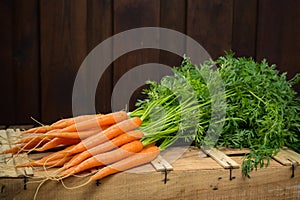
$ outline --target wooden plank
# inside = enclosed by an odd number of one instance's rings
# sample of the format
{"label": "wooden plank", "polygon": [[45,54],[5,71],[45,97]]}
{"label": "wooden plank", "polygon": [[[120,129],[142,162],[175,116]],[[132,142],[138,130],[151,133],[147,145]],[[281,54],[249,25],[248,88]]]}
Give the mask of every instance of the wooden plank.
{"label": "wooden plank", "polygon": [[15,123],[15,117],[16,109],[14,101],[15,101],[14,77],[13,56],[13,1],[9,0],[0,1],[0,26],[2,31],[0,31],[0,53],[1,51],[0,58],[1,71],[0,76],[0,91],[3,96],[5,93],[5,98],[0,98],[0,107],[1,113],[0,118],[1,124],[8,124]]}
{"label": "wooden plank", "polygon": [[202,149],[202,150],[215,160],[218,163],[223,167],[226,169],[230,169],[231,168],[236,169],[240,167],[239,164],[238,164],[224,153],[220,151],[215,148],[210,148],[212,149]]}
{"label": "wooden plank", "polygon": [[60,118],[68,117],[72,116],[72,97],[73,85],[78,69],[80,66],[87,53],[86,22],[87,24],[87,7],[86,0],[70,1],[72,0],[54,1],[41,0],[40,5],[41,55],[41,106],[42,117],[41,115],[41,121],[45,124],[53,122]]}
{"label": "wooden plank", "polygon": [[14,101],[16,110],[15,115],[15,123],[11,122],[10,124],[25,124],[32,123],[31,117],[40,118],[40,68],[39,64],[40,59],[39,50],[39,0],[29,0],[27,1],[14,1],[13,25],[13,37],[14,43],[13,50],[14,74],[15,72],[14,81],[15,86],[14,91],[15,92]]}
{"label": "wooden plank", "polygon": [[[247,179],[241,175],[241,169],[233,170],[234,180],[228,180],[229,174],[228,170],[224,169],[210,158],[198,158],[199,150],[194,150],[188,151],[179,159],[173,163],[174,171],[168,174],[168,181],[165,185],[163,181],[164,174],[151,170],[142,172],[141,167],[139,173],[135,172],[124,172],[113,175],[103,179],[98,187],[94,182],[75,190],[67,190],[59,183],[55,181],[48,181],[43,184],[37,195],[37,199],[100,199],[197,199],[275,199],[300,199],[299,189],[300,177],[300,170],[296,169],[294,178],[290,178],[290,167],[283,166],[274,161],[271,162],[268,168],[264,168],[251,172],[251,179]],[[1,184],[5,186],[6,190],[1,194],[4,199],[32,199],[37,187],[39,183],[35,183],[27,184],[27,190],[23,190],[23,179],[1,179]],[[86,181],[88,178],[82,178],[70,177],[63,182],[70,187],[78,185]],[[199,169],[198,162],[200,159],[203,165],[208,162],[213,161],[218,168],[212,169]],[[239,165],[242,161],[242,157],[235,157],[233,158]],[[184,167],[181,163],[186,163]],[[143,167],[147,168],[148,164]]]}
{"label": "wooden plank", "polygon": [[[283,3],[279,1],[266,0],[264,1],[258,1],[259,10],[258,15],[257,40],[257,51],[256,59],[259,60],[266,58],[270,64],[275,63],[278,67],[281,72],[288,72],[288,79],[300,72],[299,69],[299,65],[300,59],[299,55],[300,51],[300,36],[299,32],[300,22],[300,1],[294,0],[288,0]],[[300,84],[297,84],[295,87],[299,94],[300,90]]]}
{"label": "wooden plank", "polygon": [[223,152],[225,154],[229,156],[232,156],[243,155],[252,151],[248,148],[239,149],[229,148],[218,148],[218,150]]}
{"label": "wooden plank", "polygon": [[151,163],[157,172],[158,171],[172,171],[173,169],[172,165],[166,161],[163,157],[159,155],[156,159],[151,162]]}
{"label": "wooden plank", "polygon": [[[295,199],[299,198],[299,178],[291,179],[285,176],[287,171],[276,169],[268,171],[266,170],[260,170],[256,172],[256,176],[246,181],[238,172],[235,180],[231,181],[227,180],[224,173],[224,169],[211,171],[184,171],[170,172],[168,184],[163,184],[161,180],[162,176],[160,173],[147,173],[141,174],[121,173],[101,181],[99,187],[92,183],[82,188],[74,190],[68,190],[64,188],[58,183],[53,181],[49,181],[43,184],[36,197],[41,200],[52,198],[58,200],[65,199],[130,199],[134,200],[141,199],[230,199],[234,200],[245,199],[273,199],[277,200],[284,199]],[[17,180],[6,179],[2,181],[6,188],[5,192],[7,199],[32,199],[37,186],[37,184],[27,184],[27,190],[23,190],[23,184]],[[68,179],[65,184],[69,186],[78,185],[80,181],[71,182],[75,179]],[[52,190],[56,192],[48,192]]]}
{"label": "wooden plank", "polygon": [[300,154],[297,153],[291,150],[287,149],[280,149],[280,150],[273,158],[282,164],[286,166],[290,166],[294,164],[296,165],[300,165]]}
{"label": "wooden plank", "polygon": [[232,49],[236,54],[237,56],[254,57],[255,57],[256,49],[256,43],[257,9],[257,0],[246,1],[242,0],[234,0],[233,21],[232,44]]}
{"label": "wooden plank", "polygon": [[1,98],[0,103],[1,112],[0,121],[4,124],[24,124],[30,122],[30,116],[39,116],[39,110],[39,54],[38,43],[39,39],[38,20],[38,0],[30,0],[28,1],[1,1],[0,12],[1,24],[0,24],[2,31],[0,36],[1,48],[0,64],[1,62],[0,88],[1,92],[6,95],[6,98]]}
{"label": "wooden plank", "polygon": [[[115,0],[114,3],[114,34],[116,34],[130,29],[142,27],[155,27],[159,26],[160,14],[160,0]],[[139,65],[146,63],[158,63],[159,59],[159,50],[148,49],[139,50],[130,52],[114,61],[113,72],[113,84],[115,85],[122,76],[131,69]],[[112,103],[117,106],[115,106],[117,111],[119,109],[123,109],[127,106],[121,102],[129,102],[129,110],[132,110],[136,101],[140,96],[140,92],[139,90],[131,96],[131,99],[123,99],[129,91],[130,89],[129,87],[128,90],[121,91],[117,96],[121,99],[112,99]],[[131,41],[124,41],[124,43],[120,44],[121,46],[114,45],[114,53],[118,52],[119,48],[125,47],[130,44]],[[129,75],[129,81],[137,81],[137,77],[143,77],[142,75],[133,77]],[[141,35],[137,36],[137,40],[147,39],[148,35]],[[159,35],[156,36],[159,38]]]}
{"label": "wooden plank", "polygon": [[187,20],[186,18],[187,26],[187,35],[191,37],[197,41],[201,45],[202,45],[211,56],[214,59],[220,56],[220,55],[224,55],[224,51],[229,51],[232,47],[232,38],[233,16],[233,0],[200,0],[196,1],[192,0],[187,0]]}
{"label": "wooden plank", "polygon": [[[160,2],[160,27],[174,30],[184,34],[186,33],[186,27],[185,25],[186,21],[185,15],[186,17],[186,1],[184,0],[163,0],[161,1]],[[164,64],[171,67],[176,66],[180,66],[182,59],[181,55],[179,56],[166,51],[161,50],[159,54],[159,63]],[[175,42],[169,39],[165,38],[160,38],[165,46],[166,46],[171,49],[177,48],[174,46]],[[185,41],[183,41],[182,46],[183,46],[183,50],[185,50]]]}
{"label": "wooden plank", "polygon": [[293,151],[289,149],[288,149],[286,150],[285,150],[289,155],[291,158],[292,159],[298,163],[299,166],[300,164],[300,154]]}
{"label": "wooden plank", "polygon": [[[87,10],[88,8],[87,17],[87,38],[88,52],[89,52],[103,41],[108,38],[112,36],[113,30],[113,18],[112,20],[113,12],[113,1],[107,1],[91,0],[87,2]],[[111,112],[111,99],[110,99],[112,91],[112,87],[113,83],[112,76],[113,74],[112,65],[107,67],[100,80],[98,84],[95,100],[95,106],[98,113],[106,113]],[[112,59],[112,48],[109,56],[108,52],[108,56],[107,59]]]}

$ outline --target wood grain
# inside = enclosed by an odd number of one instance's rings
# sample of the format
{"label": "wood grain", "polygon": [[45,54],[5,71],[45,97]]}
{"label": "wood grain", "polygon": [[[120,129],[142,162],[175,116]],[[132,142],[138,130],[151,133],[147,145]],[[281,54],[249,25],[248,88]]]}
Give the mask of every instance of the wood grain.
{"label": "wood grain", "polygon": [[240,167],[239,164],[238,164],[223,152],[218,150],[215,148],[212,148],[205,150],[205,154],[206,153],[225,169],[229,169],[231,168],[236,169]]}
{"label": "wood grain", "polygon": [[25,2],[23,1],[2,1],[0,6],[1,8],[1,25],[2,29],[0,37],[1,39],[1,69],[0,86],[1,92],[9,98],[1,98],[0,102],[1,108],[1,112],[0,121],[4,124],[32,123],[30,116],[39,117],[40,113],[39,106],[39,88],[39,44],[38,15],[38,0],[30,0]]}
{"label": "wood grain", "polygon": [[16,112],[15,123],[32,124],[33,122],[30,117],[40,118],[40,74],[39,61],[40,57],[39,52],[39,40],[35,39],[39,37],[39,4],[38,0],[30,0],[28,1],[14,1],[14,25],[13,32],[14,42],[13,57],[15,72],[14,80],[15,88],[15,104]]}
{"label": "wood grain", "polygon": [[[159,0],[115,0],[114,3],[114,34],[116,34],[126,30],[129,30],[135,28],[144,27],[159,26],[159,15],[160,7]],[[130,52],[125,55],[120,57],[114,61],[113,72],[113,80],[114,86],[120,78],[128,71],[136,66],[147,63],[158,63],[159,59],[159,50],[149,49],[142,49],[136,51]],[[140,96],[140,90],[132,95],[131,99],[123,100],[129,102],[129,110],[132,110],[136,101]],[[126,44],[127,46],[129,41],[125,41],[121,44],[122,47],[114,45],[114,52],[117,52],[119,48],[126,48]],[[140,35],[136,40],[142,40],[147,38],[147,35]],[[129,80],[131,81],[135,81],[137,77],[130,77]],[[117,95],[122,99],[122,93]],[[127,106],[124,104],[123,109]],[[116,99],[112,101],[119,101]],[[160,37],[157,35],[158,39]]]}
{"label": "wood grain", "polygon": [[199,44],[203,46],[213,59],[215,59],[221,55],[224,55],[224,51],[229,51],[232,47],[232,38],[233,16],[233,0],[201,0],[197,1],[191,0],[187,0],[187,35],[191,37],[196,40]]}
{"label": "wood grain", "polygon": [[[229,180],[229,170],[224,169],[210,158],[200,158],[198,150],[194,149],[187,152],[173,164],[174,170],[168,173],[168,181],[164,185],[164,173],[157,172],[153,169],[149,170],[149,165],[145,165],[134,171],[129,171],[116,174],[103,179],[98,186],[92,182],[84,187],[73,190],[68,190],[61,186],[61,184],[55,181],[47,181],[41,187],[37,196],[38,199],[92,199],[142,199],[231,199],[235,200],[244,199],[299,199],[300,170],[296,169],[294,178],[290,178],[291,171],[289,167],[283,166],[275,161],[271,161],[270,166],[251,172],[251,178],[249,179],[242,176],[241,169],[234,169],[232,172],[234,179]],[[1,179],[1,184],[5,186],[6,190],[0,193],[1,197],[9,199],[32,199],[38,183],[27,184],[27,190],[23,190],[23,179]],[[81,178],[71,177],[64,181],[67,186],[75,186],[85,182],[88,178]],[[237,163],[241,164],[242,156],[232,157]]]}
{"label": "wood grain", "polygon": [[[113,12],[113,2],[108,0],[101,1],[97,0],[88,0],[87,3],[87,38],[88,52],[92,51],[96,46],[101,44],[104,40],[112,36],[113,28],[113,18],[112,20]],[[105,71],[100,80],[98,84],[95,100],[96,111],[99,113],[106,113],[111,112],[111,101],[110,97],[112,92],[113,78],[113,69],[111,64]],[[110,54],[112,60],[112,48]]]}
{"label": "wood grain", "polygon": [[[294,0],[288,0],[283,3],[278,1],[265,0],[267,1],[259,1],[257,36],[257,53],[256,58],[259,60],[266,58],[270,64],[276,64],[281,72],[285,72],[288,71],[288,78],[290,78],[297,73],[300,72],[299,62],[300,64],[300,36],[299,32],[300,22],[300,1]],[[296,84],[295,89],[300,93],[300,84]]]}
{"label": "wood grain", "polygon": [[14,102],[15,96],[14,78],[13,57],[13,5],[12,1],[8,0],[3,0],[5,1],[0,1],[0,18],[6,20],[0,20],[0,24],[2,31],[0,31],[0,52],[1,50],[0,59],[1,70],[0,77],[0,88],[2,96],[6,96],[9,98],[0,98],[0,105],[1,113],[0,118],[1,124],[6,125],[10,124],[15,123],[15,116],[17,111],[16,110]]}
{"label": "wood grain", "polygon": [[[161,0],[160,3],[160,27],[174,30],[184,34],[186,33],[186,1],[184,0]],[[183,55],[179,55],[179,56],[166,51],[161,50],[159,56],[159,63],[172,67],[175,66],[180,66],[182,59]],[[166,46],[171,49],[176,48],[174,45],[175,41],[165,38],[160,38],[165,46]],[[182,50],[185,50],[185,42],[184,40],[182,45],[184,49]]]}
{"label": "wood grain", "polygon": [[279,162],[283,165],[289,166],[294,165],[296,166],[300,165],[300,155],[297,153],[291,150],[287,149],[280,149],[280,150],[274,157],[273,155],[273,159],[277,160]]}
{"label": "wood grain", "polygon": [[42,86],[41,97],[41,110],[42,114],[41,118],[42,122],[47,123],[55,121],[60,118],[67,117],[72,115],[72,93],[73,85],[77,71],[81,64],[87,53],[86,22],[86,17],[87,7],[86,0],[71,1],[71,0],[58,1],[58,0],[53,1],[41,0],[40,3],[41,17],[40,27],[41,31],[41,82]]}
{"label": "wood grain", "polygon": [[236,54],[237,56],[254,57],[255,57],[256,51],[256,40],[257,14],[257,0],[246,1],[242,0],[236,0],[234,1],[233,14],[233,21],[232,44],[232,49]]}
{"label": "wood grain", "polygon": [[[0,89],[5,98],[0,98],[0,124],[6,125],[31,123],[31,115],[44,123],[51,122],[60,118],[72,116],[72,92],[73,84],[77,71],[86,55],[99,43],[117,33],[134,28],[151,26],[169,28],[191,36],[209,52],[213,58],[223,55],[225,50],[233,49],[238,56],[253,56],[257,61],[266,58],[270,63],[278,65],[280,72],[288,71],[288,79],[299,72],[300,36],[299,32],[300,22],[300,2],[296,0],[288,0],[284,2],[267,0],[262,1],[254,0],[250,1],[240,0],[149,0],[80,0],[76,1],[66,0],[56,0],[50,1],[40,0],[16,1],[2,0],[0,4],[0,37],[1,46],[0,63],[1,67],[0,80]],[[181,57],[164,51],[146,49],[128,53],[119,58],[106,70],[99,83],[95,99],[97,112],[110,112],[111,93],[114,86],[123,75],[134,67],[145,63],[156,62],[171,66],[180,64]],[[138,89],[131,99],[130,107],[133,108],[134,101],[140,97]],[[300,83],[294,87],[300,94]],[[89,84],[85,86],[88,95]],[[158,39],[163,40],[158,34]]]}

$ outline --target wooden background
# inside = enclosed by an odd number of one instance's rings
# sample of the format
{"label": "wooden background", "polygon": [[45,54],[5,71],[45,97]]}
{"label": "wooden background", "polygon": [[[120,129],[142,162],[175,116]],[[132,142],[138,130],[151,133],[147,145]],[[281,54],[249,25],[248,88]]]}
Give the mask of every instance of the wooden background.
{"label": "wooden background", "polygon": [[[258,60],[265,58],[271,63],[277,64],[281,72],[288,71],[290,77],[299,71],[300,57],[300,0],[167,0],[41,0],[0,0],[0,65],[1,69],[0,82],[1,95],[0,104],[0,124],[6,125],[17,124],[32,124],[31,116],[44,123],[49,123],[63,117],[68,117],[72,115],[72,89],[77,71],[85,57],[97,44],[115,34],[133,28],[150,26],[170,28],[186,34],[196,40],[215,58],[232,49],[240,56],[251,56]],[[96,111],[101,112],[107,112],[111,110],[110,99],[113,86],[123,74],[131,68],[138,65],[151,62],[166,64],[171,66],[180,64],[180,57],[158,50],[139,50],[124,55],[116,60],[106,71],[99,83],[96,98]],[[300,92],[298,84],[295,89]]]}

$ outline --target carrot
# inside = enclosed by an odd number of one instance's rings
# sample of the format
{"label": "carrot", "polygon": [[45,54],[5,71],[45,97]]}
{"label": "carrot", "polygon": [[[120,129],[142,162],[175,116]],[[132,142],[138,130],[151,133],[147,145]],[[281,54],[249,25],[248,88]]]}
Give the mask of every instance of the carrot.
{"label": "carrot", "polygon": [[37,151],[43,151],[51,149],[56,147],[60,145],[70,145],[77,144],[82,140],[78,139],[69,139],[61,138],[55,137],[57,138],[54,138],[42,146],[42,147],[35,149]]}
{"label": "carrot", "polygon": [[67,156],[65,153],[66,152],[73,148],[76,145],[72,145],[67,147],[66,148],[56,152],[50,154],[46,156],[45,156],[39,160],[36,161],[43,163],[47,161],[57,160]]}
{"label": "carrot", "polygon": [[102,134],[97,134],[87,138],[78,144],[72,149],[68,152],[70,154],[79,153],[96,146],[101,144],[123,133],[133,130],[137,128],[141,125],[142,122],[140,118],[136,117],[135,117],[120,122],[111,126],[105,130],[100,133]]}
{"label": "carrot", "polygon": [[97,116],[99,116],[102,114],[94,114],[90,115],[84,115],[71,118],[62,119],[56,122],[51,124],[52,125],[48,125],[32,128],[28,130],[23,131],[22,134],[35,133],[45,133],[51,130],[56,129],[61,129],[71,125],[77,123],[87,120],[91,119]]}
{"label": "carrot", "polygon": [[41,165],[39,166],[47,166],[56,167],[60,167],[62,166],[70,160],[71,160],[72,156],[66,156],[60,159],[50,161],[40,162],[38,161],[34,163],[39,164]]}
{"label": "carrot", "polygon": [[1,152],[1,154],[9,154],[10,153],[15,154],[19,152],[22,148],[24,145],[22,144],[20,145],[16,145],[12,147]]}
{"label": "carrot", "polygon": [[16,165],[17,169],[19,167],[30,167],[47,166],[56,167],[60,167],[62,166],[70,160],[71,160],[72,156],[65,156],[65,157],[58,159],[49,161],[45,161],[43,162],[39,160],[37,161],[32,161],[22,164]]}
{"label": "carrot", "polygon": [[85,130],[93,128],[101,127],[114,124],[124,120],[128,117],[126,112],[122,111],[118,111],[120,112],[116,112],[104,115],[98,116],[95,118],[77,123],[71,125],[66,127],[66,128],[61,129],[61,132],[73,132]]}
{"label": "carrot", "polygon": [[160,149],[158,147],[154,146],[147,147],[145,147],[142,151],[131,156],[114,163],[103,168],[90,178],[88,182],[89,182],[101,179],[109,175],[135,167],[144,164],[148,163],[155,159],[159,154],[160,153]]}
{"label": "carrot", "polygon": [[112,163],[130,156],[135,153],[136,153],[140,152],[143,148],[143,146],[142,142],[136,140],[126,144],[115,150],[99,154],[89,158],[78,165],[73,169],[71,168],[72,171],[67,170],[61,175],[64,176],[69,176],[97,166],[100,166]]}
{"label": "carrot", "polygon": [[59,129],[61,129],[71,125],[77,123],[88,120],[95,118],[102,115],[103,114],[94,114],[92,115],[83,115],[71,118],[68,118],[60,120],[52,124],[51,127]]}
{"label": "carrot", "polygon": [[37,127],[32,128],[28,130],[23,131],[22,133],[24,134],[31,133],[35,133],[37,132],[42,133],[46,132],[50,130],[57,129],[61,129],[66,127],[70,125],[76,123],[74,122],[79,122],[87,120],[93,118],[93,117],[101,115],[102,114],[94,114],[90,115],[83,115],[75,117],[62,119],[58,121],[53,123],[50,125],[45,125]]}
{"label": "carrot", "polygon": [[49,141],[50,140],[44,139],[44,140],[40,138],[32,138],[27,142],[21,143],[10,148],[10,149],[5,150],[0,154],[6,154],[11,153],[15,154],[19,153],[23,151],[27,151],[40,146],[43,145]]}
{"label": "carrot", "polygon": [[38,141],[45,140],[49,140],[55,137],[50,135],[48,136],[46,138],[44,134],[31,134],[29,135],[27,136],[29,137],[24,137],[16,143],[19,144],[29,143],[30,142],[40,140]]}
{"label": "carrot", "polygon": [[108,128],[108,126],[103,127],[101,131],[99,128],[95,128],[91,130],[82,131],[76,132],[58,132],[60,131],[46,133],[47,136],[58,137],[62,138],[79,139],[84,139],[104,130]]}
{"label": "carrot", "polygon": [[111,140],[108,141],[83,152],[76,155],[64,166],[64,169],[77,165],[82,162],[86,159],[98,154],[106,152],[111,150],[117,147],[119,147],[125,144],[135,140],[140,139],[143,137],[143,132],[139,130],[135,130],[133,131],[127,132],[116,137]]}
{"label": "carrot", "polygon": [[23,131],[22,134],[35,133],[44,133],[50,130],[52,130],[52,127],[48,125],[43,126],[37,127],[36,127]]}

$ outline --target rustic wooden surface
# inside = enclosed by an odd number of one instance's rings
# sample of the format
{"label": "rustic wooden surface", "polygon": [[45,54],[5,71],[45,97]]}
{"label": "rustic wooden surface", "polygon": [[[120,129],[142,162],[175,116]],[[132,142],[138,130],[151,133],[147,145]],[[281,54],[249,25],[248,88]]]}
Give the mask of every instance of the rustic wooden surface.
{"label": "rustic wooden surface", "polygon": [[281,149],[273,158],[279,162],[284,165],[290,166],[291,165],[296,165],[294,166],[300,165],[300,155],[297,153],[288,149]]}
{"label": "rustic wooden surface", "polygon": [[[26,153],[22,153],[17,156],[10,154],[0,154],[0,177],[9,177],[14,178],[26,176],[33,176],[33,170],[31,167],[19,168],[14,168],[15,165],[26,163],[28,161],[28,157]],[[0,130],[0,152],[1,152],[10,148],[14,146],[14,145],[18,140],[19,137],[21,133],[20,129],[14,129],[10,128],[5,130]]]}
{"label": "rustic wooden surface", "polygon": [[[161,172],[156,172],[150,164],[110,176],[101,180],[98,187],[95,182],[78,189],[70,190],[64,188],[61,183],[54,181],[46,181],[40,189],[37,195],[37,199],[137,199],[236,199],[240,200],[257,199],[300,199],[300,170],[296,168],[294,178],[291,178],[291,167],[282,165],[276,161],[272,160],[268,168],[264,168],[251,172],[251,179],[242,176],[241,169],[233,169],[232,174],[232,180],[229,179],[229,170],[222,167],[210,157],[206,157],[203,152],[196,148],[190,148],[176,162],[172,163],[173,171],[168,172],[167,177],[168,181],[164,184],[165,174]],[[24,191],[24,179],[0,178],[0,185],[2,189],[0,195],[1,199],[32,199],[39,184],[32,182],[36,179],[28,179]],[[64,183],[69,187],[75,186],[85,182],[87,178],[72,177],[65,180]],[[231,158],[240,165],[242,161],[242,156],[232,156]],[[35,172],[36,177],[44,174],[41,172]]]}
{"label": "rustic wooden surface", "polygon": [[224,153],[215,148],[210,148],[212,149],[205,150],[206,155],[207,154],[223,167],[223,168],[228,169],[232,168],[236,169],[240,167],[236,162]]}
{"label": "rustic wooden surface", "polygon": [[[219,158],[220,153],[208,153],[214,157],[209,157],[201,149],[194,147],[190,147],[184,151],[182,147],[176,147],[169,150],[168,157],[160,157],[152,163],[110,176],[105,178],[98,183],[91,183],[81,188],[71,190],[64,188],[60,182],[48,180],[42,184],[37,194],[37,199],[146,199],[300,199],[300,176],[299,163],[293,166],[285,166],[272,159],[267,169],[266,167],[250,173],[250,178],[243,177],[241,171],[241,166],[243,154],[249,152],[249,149],[241,149],[243,150],[220,148],[218,152],[223,151],[221,158]],[[0,193],[0,199],[32,199],[34,196],[42,180],[57,169],[51,169],[46,173],[42,168],[35,168],[15,169],[12,166],[26,162],[27,156],[16,156],[12,158],[11,154],[1,155],[0,186],[1,190]],[[17,140],[20,130],[7,129],[5,130],[0,130],[1,144],[1,150],[11,147],[12,143]],[[64,184],[69,187],[73,187],[82,184],[89,178],[82,173],[81,177],[72,177],[64,180]],[[218,162],[218,159],[222,159],[226,153],[232,161],[238,165],[239,169],[228,169]],[[279,152],[278,157],[293,159],[298,162],[299,155],[285,148]],[[166,160],[173,160],[172,156],[177,157],[177,152],[185,152],[169,166]],[[39,159],[42,155],[39,153],[30,155],[30,159]],[[159,164],[164,165],[166,170],[160,169]],[[162,156],[167,155],[162,153]]]}

